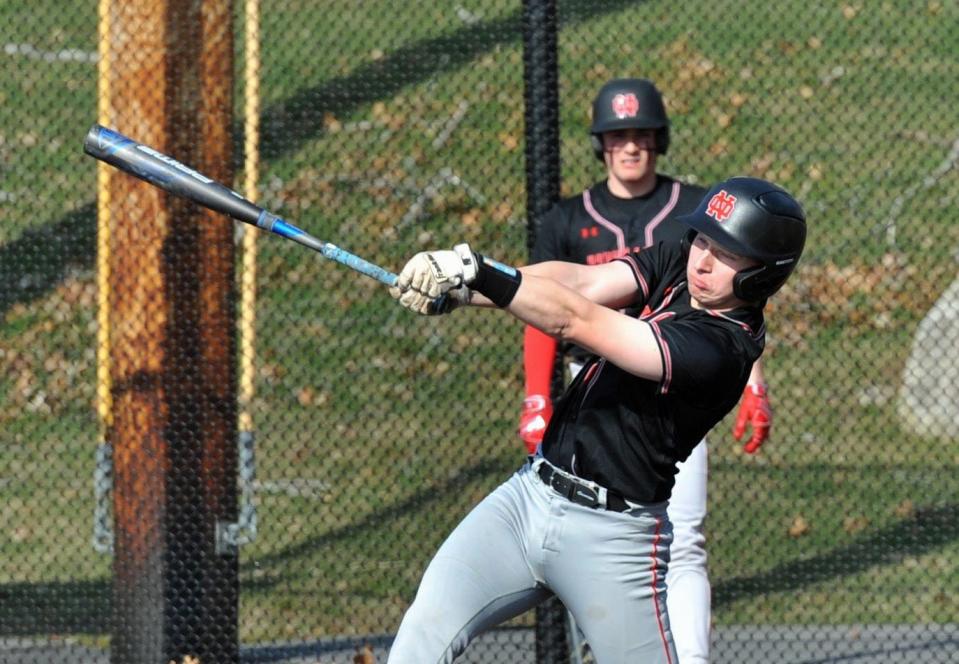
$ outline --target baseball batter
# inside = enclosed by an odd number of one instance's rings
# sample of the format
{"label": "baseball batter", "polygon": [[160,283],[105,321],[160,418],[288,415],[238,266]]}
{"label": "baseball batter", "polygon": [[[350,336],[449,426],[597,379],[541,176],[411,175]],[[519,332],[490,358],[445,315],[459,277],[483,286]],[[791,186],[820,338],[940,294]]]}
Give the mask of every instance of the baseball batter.
{"label": "baseball batter", "polygon": [[682,243],[663,243],[605,264],[590,266],[551,261],[516,270],[473,253],[467,245],[415,255],[404,268],[391,294],[404,306],[420,314],[446,313],[463,304],[498,307],[553,337],[586,348],[592,356],[558,402],[538,453],[471,511],[446,540],[426,570],[415,599],[405,615],[390,653],[389,662],[417,664],[453,661],[478,633],[524,612],[554,593],[575,616],[600,664],[677,662],[666,604],[665,583],[672,529],[666,510],[678,462],[685,460],[706,433],[735,406],[764,345],[763,305],[788,278],[800,256],[807,232],[802,208],[789,194],[767,181],[735,177],[712,188],[692,213],[678,219],[691,229]]}
{"label": "baseball batter", "polygon": [[[670,143],[669,122],[660,91],[646,79],[613,79],[602,86],[593,102],[590,138],[595,156],[604,163],[607,177],[579,195],[559,201],[541,220],[531,256],[531,263],[556,260],[592,265],[604,263],[662,242],[679,242],[689,228],[675,219],[694,210],[706,190],[657,173],[657,156],[666,153]],[[707,511],[707,449],[705,439],[679,467],[668,511],[674,529],[667,580],[669,607],[680,664],[707,664],[709,659],[711,590],[708,578],[704,523]],[[528,325],[524,337],[525,396],[518,430],[529,454],[535,453],[552,413],[550,393],[557,347],[557,340]],[[753,454],[767,438],[772,419],[760,363],[753,368],[737,417],[734,435],[739,440],[749,422],[753,432],[744,449]],[[577,346],[564,349],[573,376],[588,360],[588,352]],[[574,647],[581,647],[577,633],[573,632]]]}

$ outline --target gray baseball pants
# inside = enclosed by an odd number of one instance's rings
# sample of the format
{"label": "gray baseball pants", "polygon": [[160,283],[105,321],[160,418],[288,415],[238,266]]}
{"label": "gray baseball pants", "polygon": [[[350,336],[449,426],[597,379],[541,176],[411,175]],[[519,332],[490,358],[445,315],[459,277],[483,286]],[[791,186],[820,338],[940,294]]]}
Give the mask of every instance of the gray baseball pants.
{"label": "gray baseball pants", "polygon": [[576,504],[547,486],[534,471],[545,460],[538,458],[527,464],[480,502],[451,533],[427,568],[414,601],[404,617],[389,656],[388,664],[427,664],[452,662],[478,634],[526,611],[555,593],[571,612],[590,643],[598,664],[677,664],[666,608],[666,575],[672,531],[664,503],[635,506],[621,513]]}

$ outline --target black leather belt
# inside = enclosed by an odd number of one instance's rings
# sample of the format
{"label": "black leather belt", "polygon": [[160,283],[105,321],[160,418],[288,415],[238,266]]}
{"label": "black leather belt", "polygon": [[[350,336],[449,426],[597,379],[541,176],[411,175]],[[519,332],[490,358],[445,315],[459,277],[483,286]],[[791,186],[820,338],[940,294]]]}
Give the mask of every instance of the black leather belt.
{"label": "black leather belt", "polygon": [[[597,491],[588,485],[577,481],[555,470],[553,466],[544,462],[539,467],[537,473],[543,482],[572,502],[596,509],[602,508]],[[624,498],[607,490],[606,504],[605,509],[617,512],[625,511],[630,508]]]}

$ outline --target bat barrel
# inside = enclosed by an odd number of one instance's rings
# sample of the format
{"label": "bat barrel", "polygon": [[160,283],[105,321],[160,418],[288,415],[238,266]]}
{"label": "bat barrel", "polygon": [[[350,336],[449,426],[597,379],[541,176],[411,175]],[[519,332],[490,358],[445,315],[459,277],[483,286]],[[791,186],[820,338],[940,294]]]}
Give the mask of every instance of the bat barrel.
{"label": "bat barrel", "polygon": [[249,223],[313,249],[328,258],[390,286],[396,285],[396,275],[347,251],[318,239],[271,213],[257,206],[234,191],[171,157],[98,124],[94,124],[86,135],[83,146],[85,153],[173,194],[195,202],[205,207],[227,215],[242,222]]}
{"label": "bat barrel", "polygon": [[88,133],[84,141],[84,152],[93,157],[110,164],[136,177],[173,194],[195,202],[209,209],[225,214],[245,223],[256,223],[262,210],[231,189],[171,157],[148,146],[139,143],[115,131],[95,124]]}

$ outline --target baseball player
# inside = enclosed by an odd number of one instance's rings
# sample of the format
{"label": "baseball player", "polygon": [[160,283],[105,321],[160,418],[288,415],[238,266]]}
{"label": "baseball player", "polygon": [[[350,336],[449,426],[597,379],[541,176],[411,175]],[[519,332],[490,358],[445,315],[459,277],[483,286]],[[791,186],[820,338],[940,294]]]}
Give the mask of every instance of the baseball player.
{"label": "baseball player", "polygon": [[453,661],[480,632],[528,610],[554,593],[573,614],[600,664],[674,664],[677,660],[667,609],[665,579],[673,530],[666,510],[678,462],[684,461],[706,433],[735,406],[764,345],[763,306],[792,273],[806,240],[805,216],[799,204],[781,188],[756,178],[733,178],[711,188],[694,211],[678,219],[691,229],[682,242],[662,243],[604,264],[590,265],[551,261],[514,269],[474,253],[466,246],[417,254],[406,264],[390,294],[404,306],[421,314],[446,313],[463,304],[500,308],[549,335],[587,349],[592,355],[558,402],[537,453],[512,476],[478,504],[451,533],[426,569],[415,599],[405,615],[391,649],[389,662],[417,664]]}
{"label": "baseball player", "polygon": [[[593,102],[590,138],[595,156],[605,164],[607,178],[578,195],[559,202],[542,218],[531,256],[532,264],[553,259],[590,265],[603,263],[661,242],[679,242],[688,228],[675,219],[695,209],[706,190],[682,182],[656,172],[657,155],[665,154],[670,144],[669,123],[661,94],[652,82],[644,79],[614,79],[602,86]],[[706,515],[707,446],[704,439],[680,465],[668,510],[674,530],[667,586],[672,625],[680,664],[707,664],[709,657],[711,614],[704,523]],[[524,337],[525,396],[518,431],[529,453],[534,454],[553,411],[549,394],[557,348],[557,340],[528,325]],[[752,425],[752,435],[744,447],[751,454],[767,439],[772,416],[760,363],[756,362],[744,393],[734,430],[735,439],[741,439],[748,422]],[[582,348],[574,346],[564,349],[571,375],[575,377],[590,355]],[[572,631],[574,648],[583,648],[574,625]]]}

